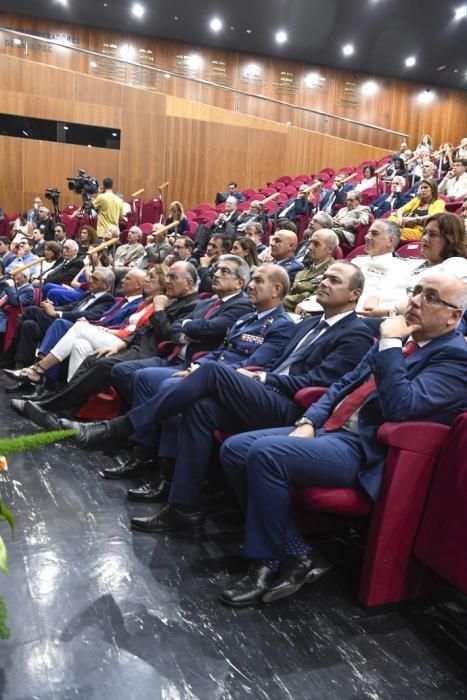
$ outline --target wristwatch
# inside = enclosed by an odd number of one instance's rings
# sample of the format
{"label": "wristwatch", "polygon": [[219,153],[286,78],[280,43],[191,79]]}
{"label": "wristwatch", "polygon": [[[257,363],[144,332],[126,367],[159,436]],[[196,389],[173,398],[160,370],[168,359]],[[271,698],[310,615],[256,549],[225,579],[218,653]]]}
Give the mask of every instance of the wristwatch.
{"label": "wristwatch", "polygon": [[307,425],[311,426],[316,432],[316,426],[314,422],[305,416],[300,417],[295,423],[295,427],[299,427],[303,425]]}

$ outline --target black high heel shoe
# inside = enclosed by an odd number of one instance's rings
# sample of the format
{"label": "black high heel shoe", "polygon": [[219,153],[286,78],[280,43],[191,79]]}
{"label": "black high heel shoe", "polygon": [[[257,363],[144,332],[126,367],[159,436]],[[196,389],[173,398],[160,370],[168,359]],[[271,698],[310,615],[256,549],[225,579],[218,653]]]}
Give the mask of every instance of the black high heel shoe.
{"label": "black high heel shoe", "polygon": [[[29,367],[19,370],[2,369],[3,373],[10,378],[15,379],[18,387],[22,385],[26,386],[27,385],[39,386],[45,384],[46,371],[39,362]],[[40,378],[37,380],[32,379],[28,373],[32,371]]]}

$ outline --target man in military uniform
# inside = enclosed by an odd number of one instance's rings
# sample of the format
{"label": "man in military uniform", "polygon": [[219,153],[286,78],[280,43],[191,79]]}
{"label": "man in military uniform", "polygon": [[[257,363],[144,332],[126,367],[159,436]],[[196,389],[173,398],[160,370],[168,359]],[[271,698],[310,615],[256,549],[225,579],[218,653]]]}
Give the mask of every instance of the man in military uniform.
{"label": "man in military uniform", "polygon": [[270,247],[273,260],[279,265],[284,268],[289,276],[290,282],[293,285],[295,276],[298,271],[303,270],[304,265],[295,258],[295,253],[298,243],[297,235],[292,231],[281,229],[274,233],[270,240]]}
{"label": "man in military uniform", "polygon": [[324,273],[329,266],[335,262],[332,256],[338,244],[338,237],[331,229],[322,229],[312,234],[308,248],[307,253],[312,262],[311,266],[307,269],[299,271],[296,275],[291,289],[284,301],[284,306],[287,311],[294,312],[297,305],[302,301],[311,295],[315,294],[322,279]]}

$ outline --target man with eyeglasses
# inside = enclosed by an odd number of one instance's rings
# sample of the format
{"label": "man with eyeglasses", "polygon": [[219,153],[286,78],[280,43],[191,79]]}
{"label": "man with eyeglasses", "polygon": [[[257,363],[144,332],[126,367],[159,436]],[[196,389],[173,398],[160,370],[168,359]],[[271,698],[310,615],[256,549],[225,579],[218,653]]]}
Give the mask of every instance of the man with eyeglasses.
{"label": "man with eyeglasses", "polygon": [[138,260],[142,258],[146,253],[144,246],[141,244],[142,232],[140,228],[136,226],[132,226],[128,232],[128,243],[119,246],[115,254],[115,267],[128,267],[136,264]]}
{"label": "man with eyeglasses", "polygon": [[181,236],[176,238],[173,247],[173,253],[169,254],[165,259],[165,265],[170,266],[176,262],[181,261],[188,261],[196,267],[198,267],[199,262],[192,254],[194,246],[194,242],[188,236]]}
{"label": "man with eyeglasses", "polygon": [[[84,260],[78,256],[79,246],[77,242],[71,239],[65,239],[62,248],[62,260],[47,276],[47,283],[44,287],[43,294],[47,295],[47,284],[62,284],[69,285],[74,278],[84,265]],[[58,229],[58,224],[56,228]]]}
{"label": "man with eyeglasses", "polygon": [[464,409],[467,392],[467,345],[457,327],[467,304],[467,285],[460,279],[451,275],[431,274],[414,288],[405,315],[386,319],[381,326],[381,339],[364,357],[357,368],[341,378],[290,427],[244,433],[230,438],[222,445],[220,457],[229,482],[233,488],[246,515],[244,554],[250,563],[247,575],[231,584],[221,593],[220,600],[226,605],[239,607],[264,602],[268,603],[294,594],[308,581],[314,580],[327,569],[315,547],[304,540],[292,521],[290,513],[290,487],[294,485],[361,489],[373,502],[378,498],[383,476],[386,447],[377,440],[378,429],[384,421],[427,420],[450,425]]}
{"label": "man with eyeglasses", "polygon": [[370,208],[361,204],[361,193],[351,189],[346,196],[346,206],[338,211],[333,220],[333,230],[338,235],[340,243],[346,243],[353,246],[355,239],[355,235],[354,228],[358,225],[368,225],[370,220]]}
{"label": "man with eyeglasses", "polygon": [[[14,252],[16,256],[16,258],[6,266],[5,271],[7,274],[16,268],[20,267],[35,260],[37,260],[38,256],[33,254],[30,241],[25,238],[17,242]],[[29,270],[30,275],[37,275],[39,270],[37,266],[32,266]]]}
{"label": "man with eyeglasses", "polygon": [[[172,266],[166,276],[166,293],[155,296],[153,300],[153,313],[146,324],[124,339],[116,339],[115,345],[103,349],[85,360],[64,390],[45,400],[36,402],[37,409],[32,418],[30,402],[18,400],[11,404],[14,409],[22,415],[26,414],[43,427],[54,429],[58,427],[58,418],[49,412],[59,411],[64,415],[73,416],[90,397],[112,385],[111,373],[114,366],[120,363],[155,357],[158,352],[158,344],[162,341],[168,341],[177,344],[183,333],[181,321],[193,312],[198,300],[196,289],[197,277],[196,270],[190,263],[180,262]],[[131,404],[131,376],[129,380],[130,385],[124,398]]]}

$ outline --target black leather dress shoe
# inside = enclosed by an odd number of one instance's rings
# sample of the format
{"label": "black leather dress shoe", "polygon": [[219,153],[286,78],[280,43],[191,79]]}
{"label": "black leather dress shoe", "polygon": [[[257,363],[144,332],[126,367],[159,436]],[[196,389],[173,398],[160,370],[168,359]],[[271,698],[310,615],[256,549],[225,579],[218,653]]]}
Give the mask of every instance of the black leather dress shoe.
{"label": "black leather dress shoe", "polygon": [[240,607],[252,605],[262,601],[264,595],[269,589],[273,582],[277,577],[277,573],[271,569],[262,561],[256,561],[250,567],[246,576],[245,576],[220,594],[219,599],[225,605],[233,607]]}
{"label": "black leather dress shoe", "polygon": [[312,553],[303,556],[289,557],[285,560],[279,576],[275,583],[263,595],[263,602],[268,603],[290,596],[296,593],[304,584],[313,582],[329,571],[331,567],[330,563],[312,552]]}
{"label": "black leather dress shoe", "polygon": [[120,465],[115,467],[105,468],[99,471],[99,473],[103,478],[116,480],[119,479],[130,479],[139,477],[146,474],[149,470],[153,470],[155,467],[155,460],[137,460],[130,458],[129,460]]}
{"label": "black leather dress shoe", "polygon": [[22,416],[26,415],[25,414],[25,407],[26,401],[22,399],[11,399],[10,402],[10,407],[17,413]]}
{"label": "black leather dress shoe", "polygon": [[32,395],[35,390],[34,385],[26,385],[22,382],[16,382],[9,386],[5,387],[5,393],[9,394],[10,393],[17,393],[21,392],[24,396],[21,396],[21,398],[29,399]]}
{"label": "black leather dress shoe", "polygon": [[131,528],[137,530],[150,533],[169,532],[185,532],[194,534],[200,531],[204,522],[204,513],[200,511],[188,514],[180,512],[173,504],[166,504],[155,516],[149,517],[136,517],[131,519]]}
{"label": "black leather dress shoe", "polygon": [[127,493],[127,498],[130,500],[144,502],[162,502],[167,501],[171,486],[171,483],[161,476],[160,478],[151,482],[144,484],[137,488],[130,488]]}
{"label": "black leather dress shoe", "polygon": [[83,447],[93,447],[103,443],[107,443],[111,438],[111,432],[109,424],[109,421],[103,421],[91,423],[82,423],[61,418],[59,424],[61,429],[73,429],[77,431],[77,435],[74,436],[75,441]]}
{"label": "black leather dress shoe", "polygon": [[24,414],[37,425],[47,430],[61,430],[60,418],[53,413],[48,411],[41,407],[38,403],[26,400],[24,404]]}

